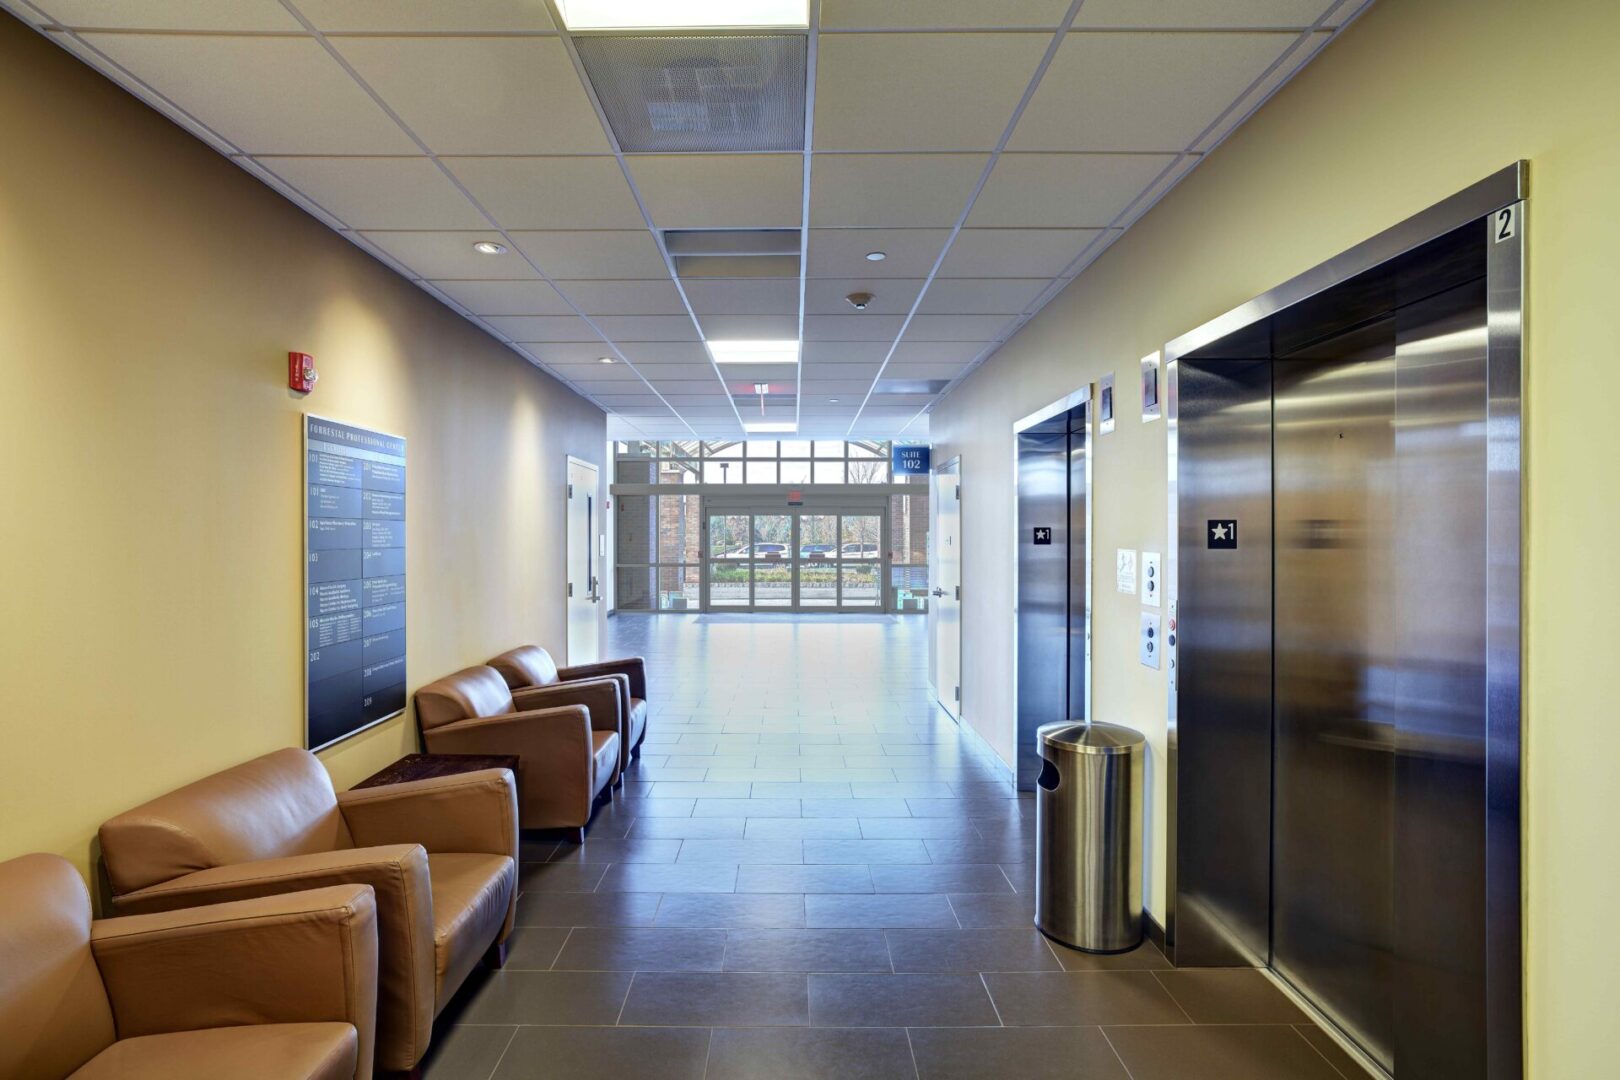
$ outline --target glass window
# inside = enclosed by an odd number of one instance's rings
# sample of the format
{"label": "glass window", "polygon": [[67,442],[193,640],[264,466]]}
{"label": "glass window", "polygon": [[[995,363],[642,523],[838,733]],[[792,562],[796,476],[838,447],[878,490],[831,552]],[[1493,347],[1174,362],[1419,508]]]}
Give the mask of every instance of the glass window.
{"label": "glass window", "polygon": [[699,444],[697,440],[676,440],[659,444],[661,457],[695,458],[699,457]]}
{"label": "glass window", "polygon": [[743,461],[707,460],[703,462],[703,482],[708,484],[744,483]]}
{"label": "glass window", "polygon": [[882,443],[866,441],[852,441],[848,444],[848,455],[851,459],[884,457],[888,456],[887,443]]}
{"label": "glass window", "polygon": [[729,441],[725,442],[707,442],[703,444],[704,457],[708,459],[722,458],[735,459],[743,457],[744,449],[742,442]]}
{"label": "glass window", "polygon": [[748,441],[746,452],[748,458],[775,458],[777,454],[777,441]]}
{"label": "glass window", "polygon": [[811,482],[811,463],[807,461],[782,461],[780,465],[780,484],[804,484]]}
{"label": "glass window", "polygon": [[773,461],[747,461],[746,466],[746,482],[752,484],[774,484],[778,482],[777,463]]}
{"label": "glass window", "polygon": [[784,458],[810,458],[811,454],[811,443],[807,441],[781,441],[780,446],[780,456]]}
{"label": "glass window", "polygon": [[659,567],[657,571],[659,610],[697,610],[700,604],[700,567],[693,565]]}
{"label": "glass window", "polygon": [[697,483],[699,475],[699,463],[691,460],[674,460],[666,459],[660,461],[658,483],[663,484],[674,484]]}
{"label": "glass window", "polygon": [[616,571],[615,606],[629,610],[649,610],[652,606],[653,568],[643,566],[639,567],[621,566]]}
{"label": "glass window", "polygon": [[700,560],[701,514],[698,495],[660,495],[658,499],[658,549],[657,562],[662,563],[696,563]]}
{"label": "glass window", "polygon": [[614,474],[616,483],[625,484],[648,484],[657,482],[657,462],[650,460],[622,459],[615,462]]}
{"label": "glass window", "polygon": [[652,457],[657,455],[657,443],[637,440],[636,441],[620,441],[615,444],[616,450],[616,456],[625,457]]}
{"label": "glass window", "polygon": [[841,460],[833,461],[818,460],[814,464],[814,483],[845,483],[845,462]]}
{"label": "glass window", "polygon": [[848,464],[848,483],[872,483],[876,484],[887,483],[889,478],[889,463],[886,461],[868,459],[864,460],[851,460]]}
{"label": "glass window", "polygon": [[841,458],[845,456],[845,444],[841,441],[815,441],[814,446],[814,456],[818,458]]}

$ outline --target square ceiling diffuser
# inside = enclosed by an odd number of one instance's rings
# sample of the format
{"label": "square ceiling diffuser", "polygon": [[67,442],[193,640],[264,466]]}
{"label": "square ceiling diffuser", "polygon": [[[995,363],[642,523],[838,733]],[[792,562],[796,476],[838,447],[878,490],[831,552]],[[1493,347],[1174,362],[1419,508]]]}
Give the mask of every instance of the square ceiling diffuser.
{"label": "square ceiling diffuser", "polygon": [[807,39],[801,35],[785,36],[679,36],[659,37],[583,36],[574,39],[580,59],[623,152],[803,151]]}

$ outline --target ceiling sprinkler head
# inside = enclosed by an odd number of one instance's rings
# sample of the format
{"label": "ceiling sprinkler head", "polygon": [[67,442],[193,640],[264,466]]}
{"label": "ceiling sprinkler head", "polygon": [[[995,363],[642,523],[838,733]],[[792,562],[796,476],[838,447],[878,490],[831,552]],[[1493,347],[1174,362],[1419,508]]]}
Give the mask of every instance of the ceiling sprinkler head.
{"label": "ceiling sprinkler head", "polygon": [[873,294],[865,292],[857,292],[847,295],[845,300],[858,311],[865,311],[874,298]]}

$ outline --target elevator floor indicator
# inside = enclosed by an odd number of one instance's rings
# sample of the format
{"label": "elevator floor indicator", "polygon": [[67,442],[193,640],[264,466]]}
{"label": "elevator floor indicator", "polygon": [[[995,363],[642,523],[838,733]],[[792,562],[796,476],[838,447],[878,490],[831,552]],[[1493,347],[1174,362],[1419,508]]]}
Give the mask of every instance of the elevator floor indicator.
{"label": "elevator floor indicator", "polygon": [[1237,519],[1209,519],[1208,524],[1207,540],[1209,549],[1237,549]]}

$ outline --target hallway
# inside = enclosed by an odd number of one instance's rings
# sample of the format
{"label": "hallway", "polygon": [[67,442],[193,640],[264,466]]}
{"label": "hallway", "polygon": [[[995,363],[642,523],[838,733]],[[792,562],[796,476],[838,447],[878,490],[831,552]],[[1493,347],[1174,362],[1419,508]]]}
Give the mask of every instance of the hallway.
{"label": "hallway", "polygon": [[473,980],[440,1023],[426,1075],[444,1080],[596,1077],[964,1080],[993,1077],[1330,1079],[1362,1074],[1255,971],[1173,971],[1152,944],[1124,956],[1092,956],[1055,946],[1032,928],[1034,802],[1015,796],[1002,770],[939,710],[928,687],[926,621],[915,617],[620,616],[611,620],[608,655],[646,655],[654,714],[641,761],[613,805],[598,811],[585,845],[527,842],[511,960],[504,971]]}

